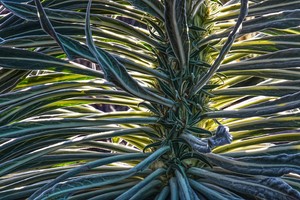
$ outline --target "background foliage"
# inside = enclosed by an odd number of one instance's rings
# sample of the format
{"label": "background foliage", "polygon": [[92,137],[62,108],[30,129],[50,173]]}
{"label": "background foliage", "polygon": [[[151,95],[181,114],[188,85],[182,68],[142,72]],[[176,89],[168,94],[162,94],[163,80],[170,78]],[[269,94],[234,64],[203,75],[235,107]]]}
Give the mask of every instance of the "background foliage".
{"label": "background foliage", "polygon": [[[233,0],[226,3],[215,0],[96,0],[92,1],[82,0],[1,0],[0,39],[0,199],[128,199],[262,199],[295,200],[300,199],[300,128],[299,117],[300,97],[300,0]],[[98,108],[105,105],[110,108],[102,111]]]}

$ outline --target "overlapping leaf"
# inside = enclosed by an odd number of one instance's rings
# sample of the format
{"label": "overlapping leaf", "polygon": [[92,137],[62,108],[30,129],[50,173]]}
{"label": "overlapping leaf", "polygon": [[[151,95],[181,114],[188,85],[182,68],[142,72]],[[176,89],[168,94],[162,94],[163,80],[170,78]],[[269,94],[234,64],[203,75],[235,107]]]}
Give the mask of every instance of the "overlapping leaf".
{"label": "overlapping leaf", "polygon": [[188,67],[189,63],[190,46],[190,42],[188,28],[187,19],[186,0],[178,1],[180,0],[173,0],[169,1],[165,1],[165,21],[166,31],[168,35],[168,37],[174,53],[179,62],[180,66],[181,69],[184,70]]}
{"label": "overlapping leaf", "polygon": [[[249,12],[241,30],[237,31],[246,14],[247,1],[231,1],[223,5],[218,1],[176,1],[94,0],[90,11],[86,9],[88,1],[71,0],[65,1],[52,0],[36,1],[38,9],[32,1],[20,1],[2,0],[0,13],[0,139],[0,197],[7,199],[36,199],[49,198],[88,199],[168,199],[250,199],[254,198],[269,199],[299,199],[299,153],[300,149],[299,86],[299,33],[299,0],[249,0]],[[209,141],[212,153],[203,152],[196,148],[204,141]],[[193,135],[194,143],[190,145],[180,137],[181,133]],[[226,132],[220,133],[216,127],[227,127]],[[86,23],[85,15],[90,16],[90,22]]]}

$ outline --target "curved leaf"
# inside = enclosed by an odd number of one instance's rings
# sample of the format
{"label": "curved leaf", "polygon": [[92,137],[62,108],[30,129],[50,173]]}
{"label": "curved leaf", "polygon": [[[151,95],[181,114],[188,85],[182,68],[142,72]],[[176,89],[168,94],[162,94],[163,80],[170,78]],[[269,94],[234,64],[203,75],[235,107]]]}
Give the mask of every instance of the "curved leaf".
{"label": "curved leaf", "polygon": [[189,63],[190,43],[187,21],[186,0],[171,0],[169,1],[165,1],[165,21],[166,31],[168,35],[168,38],[170,41],[171,46],[175,55],[179,62],[180,66],[180,68],[184,71]]}
{"label": "curved leaf", "polygon": [[91,5],[91,1],[90,0],[87,9],[86,24],[87,44],[90,50],[94,56],[104,72],[106,79],[114,83],[126,91],[134,95],[144,99],[165,105],[170,107],[174,104],[172,100],[167,99],[153,93],[141,87],[127,72],[124,66],[108,53],[100,49],[96,49],[95,45],[93,41],[90,26],[90,13],[89,13]]}

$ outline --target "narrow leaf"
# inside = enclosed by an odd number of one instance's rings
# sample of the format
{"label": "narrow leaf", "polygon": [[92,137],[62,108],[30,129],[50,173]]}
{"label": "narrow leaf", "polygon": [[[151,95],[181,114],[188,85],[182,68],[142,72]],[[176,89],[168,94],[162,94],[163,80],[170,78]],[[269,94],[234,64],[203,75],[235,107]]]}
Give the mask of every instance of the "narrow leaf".
{"label": "narrow leaf", "polygon": [[225,197],[221,194],[220,193],[205,186],[199,182],[196,181],[192,179],[189,179],[190,184],[192,187],[193,188],[210,199],[227,200],[229,199]]}
{"label": "narrow leaf", "polygon": [[188,32],[186,4],[186,0],[168,0],[170,1],[165,1],[165,24],[169,40],[174,53],[179,62],[180,66],[180,68],[184,70],[184,69],[188,67],[189,61],[190,45],[190,41]]}
{"label": "narrow leaf", "polygon": [[4,68],[14,69],[27,70],[47,70],[63,72],[70,73],[74,73],[102,78],[103,78],[103,72],[96,71],[82,65],[73,62],[63,61],[65,60],[55,58],[50,56],[35,52],[25,50],[9,48],[5,47],[0,47],[0,66]]}
{"label": "narrow leaf", "polygon": [[282,164],[278,165],[270,164],[258,164],[239,161],[237,161],[234,159],[227,158],[223,156],[215,154],[207,154],[207,156],[211,162],[218,166],[219,166],[227,170],[239,173],[253,175],[275,176],[281,176],[290,173],[300,173],[300,166]]}
{"label": "narrow leaf", "polygon": [[179,200],[179,198],[178,185],[175,177],[173,177],[169,179],[169,185],[171,194],[170,197],[171,195],[171,200]]}
{"label": "narrow leaf", "polygon": [[140,10],[145,11],[145,12],[153,15],[154,16],[159,18],[163,20],[164,19],[163,12],[164,9],[162,3],[160,1],[156,0],[128,0],[128,2]]}
{"label": "narrow leaf", "polygon": [[[122,160],[134,159],[138,159],[146,157],[147,155],[142,153],[138,153],[136,154],[129,154],[119,155],[111,157],[98,160],[81,165],[78,167],[74,168],[71,170],[66,172],[50,182],[46,184],[38,190],[32,195],[30,196],[29,200],[33,200],[37,198],[43,197],[44,195],[51,194],[51,189],[56,187],[54,186],[70,177],[74,176],[78,174],[99,166],[109,164],[114,162],[118,162]],[[126,171],[121,174],[125,176],[120,179],[124,179],[134,174],[134,172],[130,171]],[[119,181],[119,179],[117,179],[113,181]]]}
{"label": "narrow leaf", "polygon": [[170,192],[170,190],[169,186],[165,186],[161,191],[156,197],[155,200],[166,200]]}
{"label": "narrow leaf", "polygon": [[195,197],[196,196],[188,181],[187,177],[178,170],[175,171],[176,178],[179,188],[179,193],[182,193],[183,199],[188,200],[196,200]]}
{"label": "narrow leaf", "polygon": [[136,96],[149,101],[154,102],[170,107],[173,105],[173,101],[165,98],[153,93],[146,89],[142,87],[129,75],[124,66],[120,63],[112,56],[108,53],[101,49],[97,49],[92,38],[92,35],[90,25],[90,16],[91,0],[90,0],[88,4],[86,16],[86,27],[85,29],[87,37],[87,44],[90,50],[96,59],[99,65],[101,66],[107,80],[112,82],[124,90]]}
{"label": "narrow leaf", "polygon": [[154,180],[166,172],[166,170],[161,168],[159,168],[156,170],[139,183],[131,188],[129,190],[118,197],[117,196],[116,200],[130,199],[131,198],[140,190],[152,181]]}
{"label": "narrow leaf", "polygon": [[209,182],[234,191],[238,193],[243,193],[248,195],[254,198],[266,199],[285,200],[294,200],[299,199],[300,193],[279,179],[273,178],[260,179],[252,181],[254,179],[248,178],[240,178],[237,176],[232,176],[220,175],[219,173],[215,173],[202,169],[192,167],[188,172],[193,175],[203,177]]}
{"label": "narrow leaf", "polygon": [[[255,108],[268,106],[277,105],[282,104],[280,105],[285,104],[290,102],[294,102],[300,99],[300,91],[292,94],[290,94],[283,96],[282,97],[272,101],[269,101],[253,105],[252,105],[247,108]],[[293,80],[292,84],[296,83]]]}
{"label": "narrow leaf", "polygon": [[63,50],[67,55],[70,60],[71,56],[68,52],[67,50],[62,43],[57,34],[51,23],[46,14],[43,8],[41,2],[40,4],[40,0],[34,0],[34,1],[36,5],[37,11],[37,15],[39,19],[40,24],[44,31],[52,37]]}
{"label": "narrow leaf", "polygon": [[207,73],[203,76],[201,78],[196,84],[193,88],[192,93],[193,94],[195,94],[199,92],[208,82],[211,78],[218,70],[222,61],[230,49],[237,35],[241,30],[242,26],[242,24],[247,15],[248,11],[248,0],[241,0],[241,7],[239,16],[235,25],[232,31],[229,33],[228,38],[226,42],[223,46],[217,58]]}
{"label": "narrow leaf", "polygon": [[277,69],[294,68],[298,67],[300,64],[300,48],[294,48],[290,49],[278,51],[246,60],[236,63],[225,64],[221,66],[219,70],[217,71],[221,72],[229,70],[248,70],[253,69],[251,70],[262,69]]}
{"label": "narrow leaf", "polygon": [[162,184],[163,183],[159,180],[154,180],[144,186],[137,192],[131,197],[131,200],[139,200],[144,198],[145,199],[151,198],[159,191],[158,189]]}
{"label": "narrow leaf", "polygon": [[267,164],[279,164],[284,163],[288,165],[296,165],[300,166],[300,153],[296,153],[298,154],[284,154],[272,155],[264,156],[266,155],[258,156],[247,156],[239,158],[236,159],[236,160],[244,162],[256,163]]}
{"label": "narrow leaf", "polygon": [[[34,199],[56,199],[66,198],[72,193],[82,190],[89,189],[91,188],[104,186],[109,184],[124,180],[124,179],[129,177],[133,175],[133,174],[128,171],[130,170],[125,170],[127,171],[121,171],[104,173],[102,174],[90,177],[84,177],[76,178],[72,180],[63,182],[64,183],[59,183],[42,192],[39,196],[35,197]],[[33,196],[32,195],[29,199],[29,200],[33,199]]]}
{"label": "narrow leaf", "polygon": [[295,100],[297,101],[291,101],[285,104],[285,103],[269,106],[265,106],[253,108],[248,108],[237,110],[225,110],[221,111],[209,112],[204,114],[203,117],[212,118],[244,118],[257,116],[261,116],[274,114],[276,113],[285,111],[295,109],[300,107],[300,100]]}

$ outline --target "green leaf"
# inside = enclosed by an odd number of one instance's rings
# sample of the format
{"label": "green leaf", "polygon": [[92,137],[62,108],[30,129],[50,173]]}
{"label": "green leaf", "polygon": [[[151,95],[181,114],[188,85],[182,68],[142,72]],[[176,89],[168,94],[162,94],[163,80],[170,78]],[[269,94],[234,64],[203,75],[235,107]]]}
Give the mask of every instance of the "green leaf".
{"label": "green leaf", "polygon": [[[299,133],[300,132],[295,130],[291,130],[287,132],[277,132],[277,134],[272,131],[269,131],[273,134],[271,135],[262,134],[258,136],[260,137],[252,138],[248,138],[241,141],[239,140],[235,141],[229,145],[219,147],[214,150],[214,153],[218,153],[233,150],[244,147],[255,147],[255,145],[264,144],[268,146],[271,146],[267,144],[279,142],[285,142],[298,140],[300,138]],[[270,128],[275,128],[274,126],[270,126]],[[280,148],[280,145],[278,145],[278,148]],[[261,150],[262,152],[263,150],[263,146]],[[252,127],[254,126],[256,125],[252,125]],[[254,129],[256,128],[258,127],[254,127]],[[266,127],[268,127],[267,124]],[[247,129],[247,128],[248,127],[244,128]],[[293,153],[293,151],[290,152]],[[283,126],[285,125],[280,125]]]}
{"label": "green leaf", "polygon": [[300,63],[300,53],[299,48],[293,48],[291,49],[283,50],[268,54],[260,56],[250,59],[237,63],[228,64],[222,65],[218,71],[221,72],[229,70],[243,70],[272,69],[277,69],[294,68],[298,67]]}
{"label": "green leaf", "polygon": [[[299,72],[295,70],[288,69],[284,70],[280,69],[265,69],[253,70],[249,70],[243,69],[245,70],[233,70],[222,72],[224,75],[232,77],[235,76],[239,75],[244,76],[253,76],[266,78],[270,78],[288,80],[299,80],[300,76],[300,72]],[[286,83],[281,83],[284,84]]]}
{"label": "green leaf", "polygon": [[169,179],[169,185],[171,193],[171,200],[179,200],[179,198],[178,185],[175,177],[173,177]]}
{"label": "green leaf", "polygon": [[[202,194],[203,194],[210,199],[217,199],[222,200],[226,200],[229,199],[223,196],[225,195],[223,195],[218,192],[207,187],[202,184],[200,183],[202,182],[198,182],[192,179],[189,179],[189,182],[192,187],[193,188],[198,191]],[[234,199],[233,197],[232,199]]]}
{"label": "green leaf", "polygon": [[0,62],[1,62],[0,66],[4,68],[12,69],[27,70],[49,70],[62,72],[69,73],[74,73],[102,78],[103,78],[103,73],[99,72],[100,71],[93,70],[82,65],[73,62],[63,61],[65,60],[55,58],[50,56],[35,52],[27,51],[28,50],[15,49],[4,47],[0,47]]}
{"label": "green leaf", "polygon": [[190,18],[191,17],[193,19],[199,11],[199,10],[201,7],[201,6],[204,2],[204,0],[193,0],[191,4]]}
{"label": "green leaf", "polygon": [[75,195],[72,197],[70,197],[70,200],[88,199],[95,197],[95,198],[99,196],[100,195],[104,195],[110,193],[116,193],[116,198],[119,194],[118,195],[118,191],[123,189],[125,190],[124,192],[130,188],[131,187],[138,183],[137,181],[132,181],[127,183],[121,184],[119,184],[115,186],[107,188],[100,190],[93,191],[80,194],[76,195]]}
{"label": "green leaf", "polygon": [[239,176],[231,176],[221,175],[217,173],[210,172],[202,169],[196,168],[191,168],[188,173],[198,176],[203,177],[212,183],[239,193],[243,193],[255,198],[260,197],[258,198],[267,199],[272,198],[278,200],[283,199],[281,200],[295,199],[299,198],[300,193],[292,188],[288,185],[279,179],[274,178],[266,179],[261,178],[253,181],[253,182],[248,179],[242,178],[237,177]]}
{"label": "green leaf", "polygon": [[[99,134],[92,134],[88,136],[84,137],[75,137],[74,139],[60,142],[52,145],[47,146],[30,153],[31,154],[25,154],[14,159],[10,159],[10,160],[0,165],[0,172],[2,175],[12,171],[20,166],[29,162],[48,153],[52,152],[61,148],[64,147],[70,146],[74,144],[78,144],[95,139],[107,138],[114,137],[122,136],[130,134],[133,134],[137,132],[140,132],[141,130],[134,130],[127,129],[129,130],[124,130],[108,132],[103,132]],[[77,130],[79,133],[84,131]],[[75,132],[76,133],[76,129]]]}
{"label": "green leaf", "polygon": [[296,153],[298,154],[279,154],[271,156],[247,156],[239,158],[237,158],[238,161],[254,163],[269,164],[277,164],[284,163],[288,165],[296,165],[300,166],[300,153]]}
{"label": "green leaf", "polygon": [[197,152],[187,152],[189,153],[185,153],[179,158],[182,160],[186,160],[187,158],[187,160],[192,158],[197,159],[206,164],[210,167],[212,168],[213,167],[206,157],[205,154],[201,154]]}
{"label": "green leaf", "polygon": [[277,103],[277,105],[286,103],[296,101],[300,99],[300,92],[298,92],[284,96],[282,96],[282,97],[272,101],[268,101],[266,102],[260,103],[253,105],[252,105],[247,108],[254,108],[268,106],[276,105]]}
{"label": "green leaf", "polygon": [[[299,16],[300,10],[298,9],[294,9],[296,10],[287,10],[280,12],[270,14],[263,16],[257,17],[253,19],[248,20],[243,23],[243,28],[239,34],[240,35],[242,35],[255,32],[264,31],[272,28],[281,29],[296,27],[300,25],[300,20]],[[219,34],[215,34],[208,37],[198,43],[199,44],[203,45],[212,40],[215,39],[226,37],[231,31],[230,29],[226,29],[226,30]]]}
{"label": "green leaf", "polygon": [[90,50],[96,59],[99,65],[101,66],[107,80],[112,82],[126,91],[140,98],[161,104],[171,107],[174,104],[172,100],[167,99],[153,93],[148,90],[143,88],[129,75],[124,66],[120,63],[112,56],[108,53],[100,49],[96,49],[95,45],[93,41],[90,26],[90,12],[91,2],[90,0],[87,9],[86,24],[87,44]]}
{"label": "green leaf", "polygon": [[[78,58],[84,58],[96,62],[96,60],[90,52],[88,47],[78,41],[71,38],[67,36],[57,33],[57,37],[61,42],[65,50],[68,54],[71,60]],[[40,35],[38,36],[35,35],[31,36],[24,36],[14,37],[6,40],[1,43],[3,46],[10,47],[26,48],[31,47],[35,45],[38,47],[42,45],[55,45],[55,42],[51,40],[48,36]],[[137,71],[146,74],[152,75],[160,78],[163,80],[167,80],[168,76],[151,68],[143,66],[132,61],[128,59],[123,58],[115,54],[114,53],[114,57],[121,63],[125,65],[128,69]],[[76,27],[71,26],[67,27],[59,27],[55,28],[60,32],[62,32],[67,28],[71,29]],[[9,36],[14,36],[11,34],[18,34],[16,29],[14,29]],[[106,42],[103,46],[106,47],[108,46]],[[4,32],[3,34],[9,34]],[[31,32],[27,34],[32,34]],[[108,37],[110,36],[105,36]]]}
{"label": "green leaf", "polygon": [[161,186],[162,182],[159,180],[154,180],[152,181],[146,185],[144,186],[130,198],[133,200],[139,200],[143,198],[150,198],[154,196],[159,190],[157,188]]}
{"label": "green leaf", "polygon": [[300,100],[295,100],[297,101],[289,101],[287,104],[283,103],[275,105],[268,106],[264,106],[253,108],[249,108],[237,110],[221,111],[209,112],[204,114],[203,117],[212,118],[244,118],[258,116],[269,115],[289,110],[295,109],[300,107]]}
{"label": "green leaf", "polygon": [[143,180],[136,185],[134,186],[126,192],[116,198],[116,200],[130,199],[132,198],[134,199],[137,198],[133,196],[138,195],[140,190],[144,190],[143,189],[146,185],[151,184],[151,181],[155,180],[155,179],[166,172],[166,170],[161,168],[159,168],[153,172]]}
{"label": "green leaf", "polygon": [[[143,32],[137,30],[131,26],[119,20],[118,20],[100,15],[91,15],[92,23],[101,26],[106,27],[117,32],[125,33],[136,37],[156,47],[161,45],[158,43]],[[76,22],[85,23],[85,15],[84,13],[68,11],[59,9],[44,8],[45,12],[50,20],[61,21],[67,23],[71,23]],[[37,15],[37,11],[35,7],[27,4],[21,4],[9,2],[5,2],[7,3],[3,3],[4,6],[13,12],[13,13],[22,18],[28,20],[38,21],[39,19]]]}
{"label": "green leaf", "polygon": [[[274,146],[270,146],[269,148],[265,149],[263,148],[257,151],[249,151],[241,150],[237,152],[226,153],[222,154],[231,157],[237,158],[245,156],[245,157],[252,156],[272,155],[283,154],[287,152],[290,154],[295,154],[299,153],[300,147],[299,142],[290,142],[285,144]],[[292,130],[291,132],[293,132]]]}
{"label": "green leaf", "polygon": [[30,2],[33,0],[1,0],[1,2],[14,2],[21,3]]}
{"label": "green leaf", "polygon": [[254,85],[256,86],[242,87],[236,87],[225,89],[216,90],[211,93],[215,95],[234,96],[248,95],[255,96],[261,95],[264,96],[273,96],[277,97],[284,96],[286,95],[295,93],[299,91],[300,87],[294,86],[280,86],[264,85],[258,86]]}
{"label": "green leaf", "polygon": [[[300,86],[299,16],[300,0],[250,0],[248,14],[241,30],[241,24],[247,12],[247,1],[230,0],[223,6],[220,0],[205,1],[201,0],[178,1],[142,0],[101,0],[93,1],[93,7],[86,9],[88,0],[47,0],[32,2],[0,0],[0,106],[0,199],[27,199],[35,192],[40,193],[30,199],[68,199],[72,200],[89,199],[115,199],[122,195],[128,195],[128,199],[228,199],[232,200],[253,199],[299,200],[300,182],[297,176],[299,172],[300,131],[299,94]],[[164,172],[150,179],[152,173],[161,167]],[[214,137],[209,135],[213,129]],[[230,127],[230,133],[224,126]],[[141,151],[147,148],[147,154]]]}
{"label": "green leaf", "polygon": [[128,2],[137,8],[141,10],[146,12],[147,13],[151,14],[156,17],[160,18],[162,20],[164,19],[163,12],[164,9],[162,3],[160,1],[156,0],[128,0]]}
{"label": "green leaf", "polygon": [[165,186],[161,191],[156,197],[155,200],[165,200],[168,196],[170,192],[170,190],[169,186]]}
{"label": "green leaf", "polygon": [[0,69],[0,94],[9,92],[18,84],[31,72],[21,70],[7,69]]}
{"label": "green leaf", "polygon": [[[128,170],[125,171],[120,171],[107,173],[94,176],[90,177],[83,177],[71,180],[72,181],[65,181],[67,182],[57,184],[41,193],[39,196],[35,197],[35,200],[37,198],[41,198],[39,199],[47,198],[51,199],[63,198],[67,198],[70,194],[75,192],[78,191],[95,187],[97,187],[110,184],[115,182],[120,181],[133,175],[134,174],[130,174]],[[35,196],[32,196],[28,199],[33,199],[34,197]]]}
{"label": "green leaf", "polygon": [[62,119],[56,118],[44,120],[33,120],[29,122],[21,122],[15,123],[11,125],[1,126],[0,129],[1,132],[0,137],[3,138],[17,137],[26,134],[33,133],[37,131],[56,129],[66,128],[85,127],[98,126],[112,124],[128,124],[133,123],[140,124],[147,123],[151,124],[157,122],[158,118],[153,117],[133,118],[122,118],[100,119],[89,119],[85,118],[81,119],[67,119],[69,118]]}
{"label": "green leaf", "polygon": [[[60,90],[46,92],[42,94],[28,95],[27,94],[28,98],[20,101],[19,102],[20,98],[14,100],[18,103],[11,104],[6,108],[0,111],[0,124],[4,125],[16,120],[19,120],[23,118],[33,116],[47,111],[47,107],[44,106],[50,106],[49,109],[53,108],[56,103],[61,105],[56,108],[63,107],[65,106],[61,104],[65,102],[57,102],[68,98],[91,95],[102,95],[115,93],[112,91],[103,91],[98,89],[94,90],[86,90],[82,89],[82,91],[78,91],[78,89],[58,89]],[[92,101],[86,101],[96,103],[93,99],[89,99]],[[4,107],[6,103],[11,103],[9,102],[4,102]],[[106,101],[111,102],[107,98]],[[83,104],[85,101],[80,102]],[[22,107],[19,106],[22,105]]]}
{"label": "green leaf", "polygon": [[170,151],[170,147],[169,146],[165,146],[163,147],[162,147],[157,150],[152,154],[144,160],[135,166],[133,169],[137,171],[140,171],[145,169],[156,160],[161,156],[165,154],[166,152]]}
{"label": "green leaf", "polygon": [[[283,10],[288,10],[299,9],[300,7],[299,5],[300,1],[298,0],[292,0],[294,1],[286,0],[269,0],[265,1],[257,1],[257,3],[255,3],[249,6],[249,16],[261,16],[265,14],[268,14],[282,11]],[[218,20],[232,19],[239,15],[238,10],[234,9],[239,7],[239,5],[235,4],[224,7],[224,8],[221,9],[221,13],[213,20],[220,21]]]}
{"label": "green leaf", "polygon": [[46,14],[41,4],[40,0],[34,0],[37,10],[37,15],[39,19],[40,24],[44,31],[52,37],[63,50],[67,55],[69,59],[70,58],[72,57],[69,54],[69,53],[62,43],[62,42],[59,38],[57,34],[50,21],[46,15]]}
{"label": "green leaf", "polygon": [[183,71],[189,66],[190,41],[189,37],[187,21],[186,0],[172,0],[168,1],[165,1],[165,23],[167,35],[174,53],[179,62],[180,67]]}
{"label": "green leaf", "polygon": [[199,92],[208,82],[212,77],[218,70],[220,67],[220,65],[223,60],[230,49],[236,37],[239,33],[241,30],[242,24],[247,15],[248,11],[248,0],[241,0],[241,7],[239,16],[235,25],[232,31],[229,33],[228,38],[226,42],[223,46],[217,58],[207,73],[201,77],[201,78],[195,85],[192,90],[192,94],[195,94]]}
{"label": "green leaf", "polygon": [[300,35],[295,35],[293,34],[291,35],[270,36],[257,39],[246,40],[244,41],[234,43],[231,49],[231,51],[240,52],[263,53],[268,52],[272,52],[280,50],[283,50],[291,48],[299,48],[300,44]]}
{"label": "green leaf", "polygon": [[160,141],[158,142],[154,142],[146,146],[143,150],[144,153],[147,149],[151,148],[156,147],[157,147],[161,146],[162,142]]}
{"label": "green leaf", "polygon": [[272,164],[260,164],[244,162],[233,159],[227,158],[223,156],[215,154],[208,154],[207,156],[212,163],[227,170],[239,173],[253,175],[260,175],[278,177],[287,174],[292,173],[296,173],[296,174],[300,172],[300,167],[297,165],[287,165],[284,163],[276,164],[278,165]]}
{"label": "green leaf", "polygon": [[178,170],[175,171],[176,178],[179,188],[179,193],[181,193],[183,198],[183,199],[190,200],[194,199],[195,195],[195,194],[188,181],[187,176],[186,178],[185,174],[180,174],[183,173]]}
{"label": "green leaf", "polygon": [[[54,180],[49,183],[46,184],[38,190],[31,196],[30,196],[29,200],[34,200],[32,199],[40,198],[46,195],[51,195],[52,191],[50,190],[54,189],[55,192],[55,187],[55,186],[62,181],[68,178],[91,169],[102,165],[109,164],[114,162],[118,162],[122,160],[134,159],[138,159],[143,158],[147,156],[147,154],[139,153],[135,154],[127,154],[106,158],[87,163],[71,170],[61,175]],[[103,184],[107,184],[119,181],[128,177],[132,176],[135,172],[133,172],[129,170],[119,173],[110,174],[106,175],[110,178],[106,182],[104,178],[104,180]],[[57,191],[61,191],[60,187]],[[70,187],[67,184],[66,187]],[[105,173],[103,176],[106,177]],[[113,177],[110,176],[113,175]],[[56,195],[55,193],[53,194]]]}

